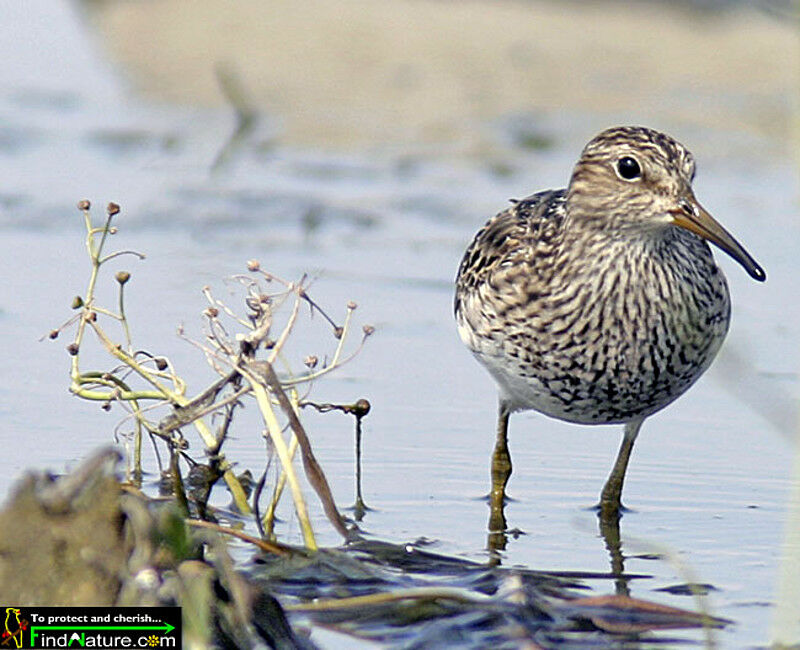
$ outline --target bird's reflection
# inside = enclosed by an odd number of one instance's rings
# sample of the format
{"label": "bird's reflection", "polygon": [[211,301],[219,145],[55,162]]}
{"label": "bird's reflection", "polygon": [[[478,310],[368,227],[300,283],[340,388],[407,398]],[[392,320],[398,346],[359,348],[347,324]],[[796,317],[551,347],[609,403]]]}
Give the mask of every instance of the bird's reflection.
{"label": "bird's reflection", "polygon": [[[510,459],[506,460],[503,456],[503,450],[496,447],[492,462],[493,489],[489,499],[490,513],[488,524],[487,549],[490,554],[490,564],[494,566],[502,563],[502,552],[506,550],[510,538],[519,537],[519,531],[509,529],[505,511],[507,499],[504,482],[501,490],[494,478],[502,476],[507,471],[505,478],[506,483],[511,469]],[[629,583],[633,576],[625,574],[620,528],[621,513],[611,513],[599,507],[597,511],[599,531],[609,555],[610,565],[610,575],[614,578],[616,595],[631,596]]]}
{"label": "bird's reflection", "polygon": [[615,583],[615,593],[618,595],[630,596],[629,582],[630,578],[626,576],[624,568],[624,556],[622,550],[620,531],[620,516],[605,516],[601,510],[598,514],[599,530],[604,542],[610,558],[611,574],[613,575]]}

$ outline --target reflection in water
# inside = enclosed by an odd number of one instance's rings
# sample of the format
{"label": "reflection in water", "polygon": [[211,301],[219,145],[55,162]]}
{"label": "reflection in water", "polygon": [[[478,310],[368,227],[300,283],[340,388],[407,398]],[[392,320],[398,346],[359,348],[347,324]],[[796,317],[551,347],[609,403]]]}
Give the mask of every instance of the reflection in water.
{"label": "reflection in water", "polygon": [[600,532],[610,556],[611,572],[615,581],[615,593],[618,595],[630,596],[630,590],[628,584],[630,578],[625,576],[624,567],[624,556],[622,551],[620,531],[620,514],[609,516],[604,510],[600,509],[598,513],[599,527]]}
{"label": "reflection in water", "polygon": [[[487,548],[490,552],[489,566],[499,566],[502,562],[502,553],[507,547],[509,533],[504,509],[506,500],[505,488],[511,473],[511,463],[507,445],[506,426],[509,412],[501,410],[501,420],[498,429],[498,436],[492,459],[491,471],[492,477],[492,489],[490,497],[490,516],[488,529]],[[596,506],[600,533],[603,539],[610,558],[610,576],[614,581],[616,596],[630,599],[631,593],[629,582],[636,577],[625,573],[620,530],[621,513],[619,509],[612,510],[602,507],[602,502]],[[625,632],[628,642],[634,643],[641,638],[634,626],[626,625],[614,631],[613,624],[607,631]],[[620,601],[618,606],[624,610],[628,605],[628,601]],[[646,626],[641,628],[642,633],[652,629]],[[600,626],[605,629],[606,620]]]}
{"label": "reflection in water", "polygon": [[[492,566],[501,564],[501,551],[506,550],[510,533],[505,512],[505,506],[507,498],[505,488],[510,477],[512,468],[507,445],[507,431],[503,421],[508,419],[508,412],[501,410],[501,418],[498,430],[497,442],[493,453],[491,466],[492,488],[489,501],[490,513],[488,525],[487,548],[490,553]],[[610,557],[611,575],[615,582],[615,594],[625,596],[630,596],[629,582],[632,577],[625,574],[620,528],[621,511],[603,508],[601,503],[596,506],[600,533]]]}
{"label": "reflection in water", "polygon": [[[572,577],[587,579],[613,579],[614,583],[614,596],[603,596],[586,598],[586,605],[603,604],[608,606],[609,610],[591,621],[604,631],[625,634],[627,642],[632,643],[653,639],[640,634],[654,631],[657,627],[644,620],[637,624],[638,615],[652,616],[658,621],[661,613],[668,617],[659,621],[665,630],[683,626],[674,625],[667,620],[669,616],[678,612],[684,623],[688,620],[701,621],[706,647],[717,647],[712,629],[728,625],[731,621],[712,616],[703,597],[710,591],[718,590],[714,585],[700,583],[695,580],[688,568],[674,558],[670,563],[688,580],[683,584],[662,588],[657,591],[696,597],[696,612],[675,610],[660,604],[632,598],[630,584],[633,580],[653,577],[648,575],[625,573],[625,556],[622,548],[620,523],[625,507],[620,505],[620,509],[610,511],[599,503],[595,508],[598,517],[599,531],[609,555],[610,574],[570,573]],[[504,489],[511,470],[505,436],[498,436],[498,443],[492,458],[493,489],[490,501],[490,515],[487,548],[490,552],[489,566],[494,567],[500,566],[512,532],[508,529],[504,509],[507,497]],[[671,554],[661,551],[653,559],[660,559]]]}

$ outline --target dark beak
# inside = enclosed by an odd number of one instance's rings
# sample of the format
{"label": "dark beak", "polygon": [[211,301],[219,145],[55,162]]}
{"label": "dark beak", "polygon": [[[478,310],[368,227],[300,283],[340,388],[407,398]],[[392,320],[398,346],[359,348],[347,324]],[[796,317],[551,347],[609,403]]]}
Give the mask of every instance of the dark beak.
{"label": "dark beak", "polygon": [[734,237],[709,214],[699,203],[690,190],[688,195],[680,199],[678,206],[672,212],[674,225],[684,228],[713,243],[742,265],[749,275],[754,279],[762,282],[766,280],[766,274],[763,269]]}

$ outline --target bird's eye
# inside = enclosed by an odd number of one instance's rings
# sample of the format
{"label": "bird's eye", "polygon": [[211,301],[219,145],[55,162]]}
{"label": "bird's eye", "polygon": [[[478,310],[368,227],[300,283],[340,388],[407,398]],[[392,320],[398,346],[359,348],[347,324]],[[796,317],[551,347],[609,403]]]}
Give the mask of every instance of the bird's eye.
{"label": "bird's eye", "polygon": [[620,177],[626,180],[635,180],[641,176],[641,169],[639,164],[635,158],[628,156],[624,156],[617,161],[617,171]]}

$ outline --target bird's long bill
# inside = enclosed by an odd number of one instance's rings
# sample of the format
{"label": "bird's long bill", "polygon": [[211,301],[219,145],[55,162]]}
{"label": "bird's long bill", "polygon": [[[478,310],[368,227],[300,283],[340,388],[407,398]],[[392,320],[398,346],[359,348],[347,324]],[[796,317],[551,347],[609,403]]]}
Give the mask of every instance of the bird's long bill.
{"label": "bird's long bill", "polygon": [[705,210],[694,197],[690,196],[683,202],[682,207],[673,213],[674,219],[673,223],[688,230],[713,243],[742,265],[749,275],[757,281],[766,281],[766,274],[763,269],[734,237]]}

